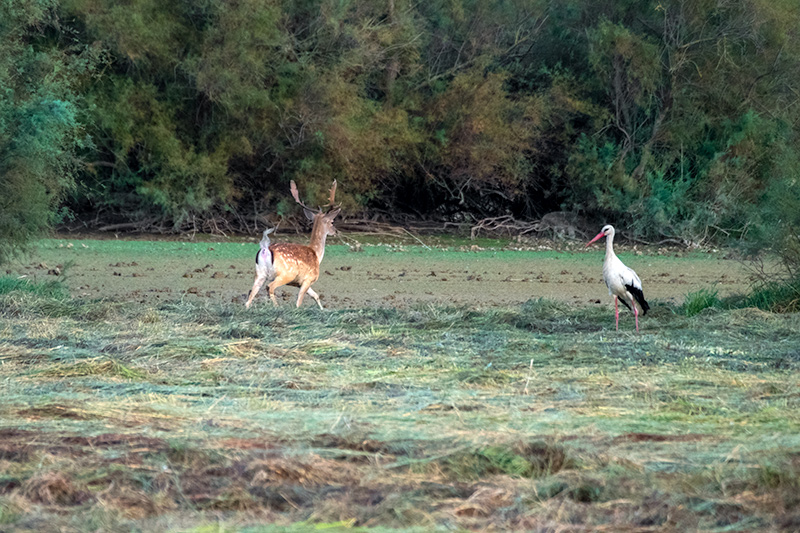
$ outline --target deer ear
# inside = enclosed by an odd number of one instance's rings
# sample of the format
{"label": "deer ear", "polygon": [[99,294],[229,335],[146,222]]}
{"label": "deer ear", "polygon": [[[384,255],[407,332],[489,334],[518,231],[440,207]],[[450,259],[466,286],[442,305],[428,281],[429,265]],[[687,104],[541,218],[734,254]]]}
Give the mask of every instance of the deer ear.
{"label": "deer ear", "polygon": [[341,210],[342,209],[338,208],[334,210],[330,212],[329,212],[325,215],[329,220],[333,220],[340,212]]}
{"label": "deer ear", "polygon": [[308,219],[313,221],[316,213],[312,210],[304,207],[303,210],[305,215]]}

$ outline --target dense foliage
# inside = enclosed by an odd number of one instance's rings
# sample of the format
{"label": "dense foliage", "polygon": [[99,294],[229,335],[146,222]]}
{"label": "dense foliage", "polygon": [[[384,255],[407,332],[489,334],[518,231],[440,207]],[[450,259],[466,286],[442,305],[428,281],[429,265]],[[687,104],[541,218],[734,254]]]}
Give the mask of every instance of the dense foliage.
{"label": "dense foliage", "polygon": [[[767,210],[775,195],[791,203],[782,193],[800,171],[800,145],[794,129],[800,114],[800,6],[793,0],[519,1],[433,0],[421,3],[404,0],[258,0],[181,2],[86,0],[12,0],[4,9],[28,15],[23,24],[3,13],[3,46],[21,53],[3,53],[0,83],[13,89],[30,82],[38,86],[10,104],[7,92],[0,95],[3,150],[13,150],[23,137],[8,127],[45,108],[48,155],[34,158],[42,170],[26,169],[70,181],[60,156],[73,147],[82,163],[68,205],[77,216],[119,226],[149,222],[175,229],[229,227],[255,229],[265,215],[280,216],[294,208],[287,200],[288,180],[300,181],[309,201],[320,201],[333,178],[338,179],[346,211],[468,220],[507,213],[530,219],[555,210],[574,210],[590,220],[614,222],[645,238],[673,237],[689,242],[746,236],[756,220],[774,222]],[[82,49],[92,50],[94,76],[79,76],[63,66]],[[27,61],[50,65],[52,74],[14,78]],[[86,127],[93,144],[69,144],[77,116]]]}
{"label": "dense foliage", "polygon": [[93,54],[91,48],[73,44],[58,47],[41,43],[43,37],[42,26],[54,23],[53,2],[32,0],[27,2],[0,2],[0,262],[5,260],[58,219],[65,192],[74,185],[75,150],[87,144],[82,141],[80,127],[76,117],[78,97],[72,89],[76,81],[91,70]]}

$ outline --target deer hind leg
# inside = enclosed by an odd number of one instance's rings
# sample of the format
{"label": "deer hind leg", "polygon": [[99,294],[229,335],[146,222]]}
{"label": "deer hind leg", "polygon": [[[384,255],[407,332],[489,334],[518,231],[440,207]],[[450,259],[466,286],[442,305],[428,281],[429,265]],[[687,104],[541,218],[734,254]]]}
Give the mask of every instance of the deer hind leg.
{"label": "deer hind leg", "polygon": [[256,277],[248,298],[245,304],[245,307],[248,308],[251,306],[252,302],[262,286],[266,279],[266,277],[262,277],[258,275]]}
{"label": "deer hind leg", "polygon": [[320,301],[319,296],[314,290],[309,287],[306,292],[309,295],[313,298],[314,298],[317,304],[321,310],[325,310],[324,309]]}
{"label": "deer hind leg", "polygon": [[270,298],[275,306],[278,307],[278,302],[275,296],[274,292],[276,288],[286,285],[292,281],[293,281],[294,277],[293,275],[286,276],[282,276],[278,275],[268,286],[268,290]]}
{"label": "deer hind leg", "polygon": [[247,301],[245,305],[246,309],[250,307],[255,297],[266,280],[269,274],[266,268],[261,268],[263,267],[257,263],[256,268],[256,277],[253,286],[251,290]]}

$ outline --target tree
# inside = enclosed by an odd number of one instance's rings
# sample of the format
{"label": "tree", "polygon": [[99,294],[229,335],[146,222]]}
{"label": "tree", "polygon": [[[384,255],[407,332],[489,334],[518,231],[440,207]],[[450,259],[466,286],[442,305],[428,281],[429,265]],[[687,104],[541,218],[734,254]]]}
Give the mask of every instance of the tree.
{"label": "tree", "polygon": [[691,242],[741,235],[771,184],[797,173],[792,154],[800,153],[794,131],[799,118],[800,8],[794,1],[624,0],[433,0],[421,3],[407,0],[206,0],[199,2],[61,0],[61,25],[45,28],[54,37],[47,49],[70,57],[70,42],[100,43],[106,60],[93,83],[72,85],[88,105],[88,128],[95,145],[85,149],[73,208],[107,222],[178,229],[256,228],[264,214],[286,215],[295,207],[284,199],[289,179],[301,180],[311,197],[322,196],[332,178],[339,179],[341,199],[348,212],[368,209],[459,219],[504,214],[533,217],[558,208],[579,211],[588,217],[623,224],[641,237],[682,239]]}
{"label": "tree", "polygon": [[5,261],[26,247],[30,241],[46,232],[62,215],[61,205],[66,193],[73,187],[76,168],[75,151],[83,145],[77,105],[78,98],[73,89],[74,77],[90,69],[91,53],[87,50],[60,50],[44,44],[46,29],[55,22],[53,2],[45,0],[17,0],[0,4],[0,262]]}
{"label": "tree", "polygon": [[586,33],[591,76],[579,87],[580,96],[604,107],[606,118],[593,130],[584,131],[572,148],[566,173],[574,191],[569,201],[592,215],[624,223],[641,235],[654,238],[667,236],[691,242],[742,235],[751,209],[774,180],[783,179],[790,167],[777,164],[785,147],[795,152],[800,148],[789,126],[798,120],[798,70],[800,51],[796,42],[796,24],[800,24],[800,8],[787,2],[696,2],[673,0],[643,4],[637,18],[600,12]]}

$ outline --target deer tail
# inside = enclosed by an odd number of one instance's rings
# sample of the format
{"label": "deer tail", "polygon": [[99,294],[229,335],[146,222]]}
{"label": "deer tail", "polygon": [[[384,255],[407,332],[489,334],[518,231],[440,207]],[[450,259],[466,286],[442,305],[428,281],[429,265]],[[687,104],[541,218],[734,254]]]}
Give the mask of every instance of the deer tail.
{"label": "deer tail", "polygon": [[264,230],[260,244],[261,250],[268,249],[271,242],[269,235],[270,233],[274,232],[276,228],[269,228]]}
{"label": "deer tail", "polygon": [[276,228],[269,228],[264,230],[262,238],[260,242],[260,249],[256,256],[256,270],[261,274],[263,273],[269,279],[274,278],[275,273],[274,269],[272,252],[269,247],[271,243],[269,236]]}

